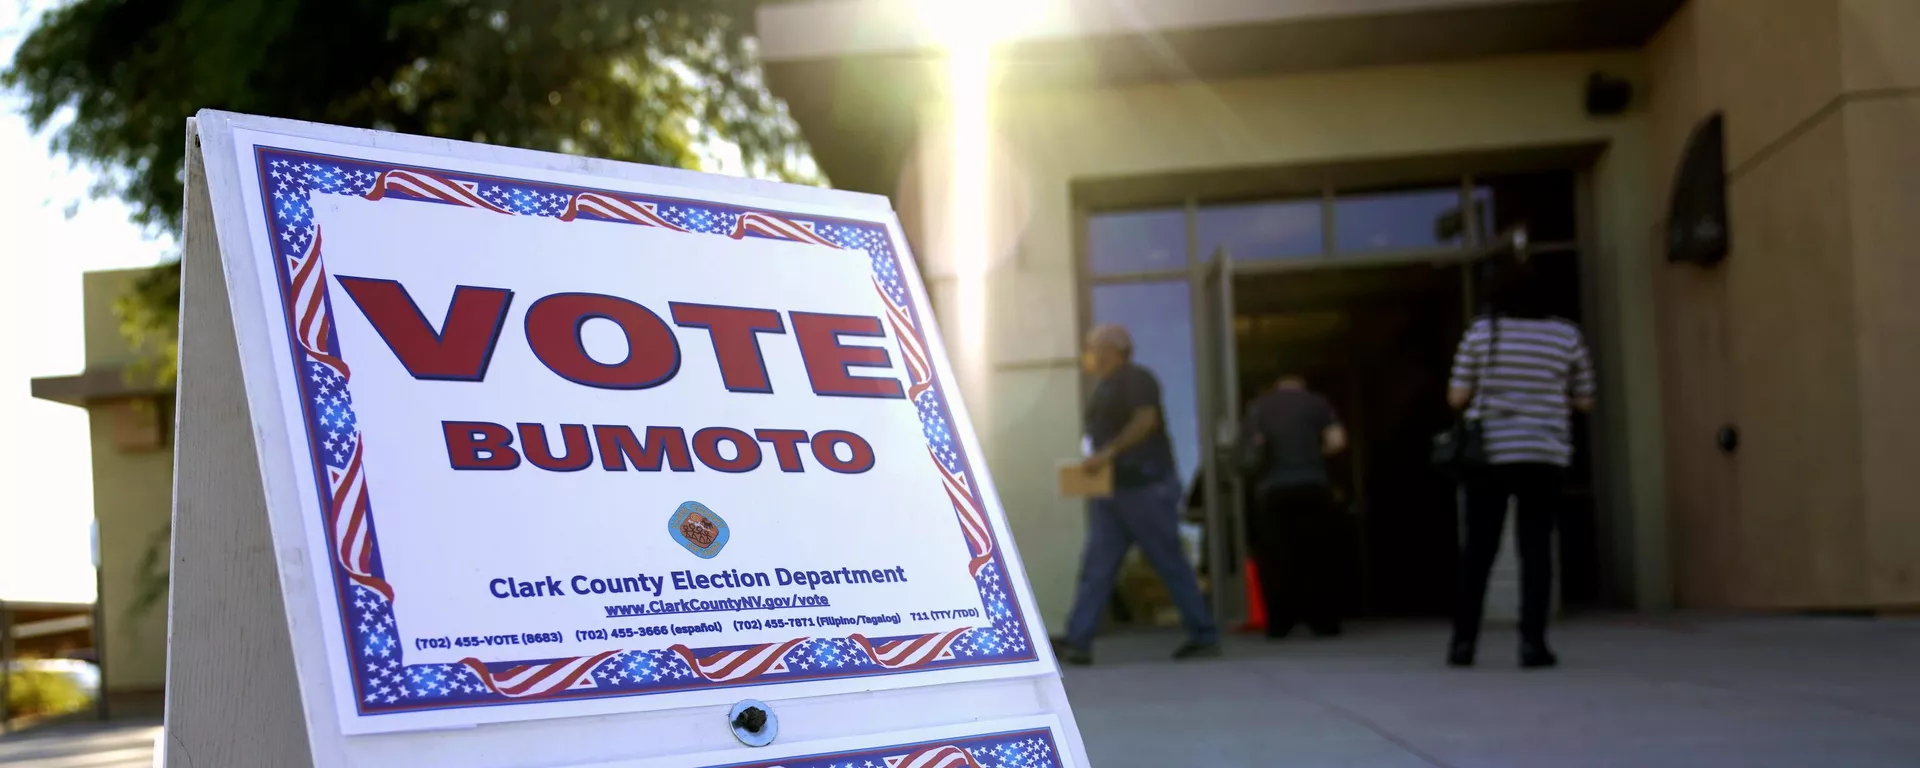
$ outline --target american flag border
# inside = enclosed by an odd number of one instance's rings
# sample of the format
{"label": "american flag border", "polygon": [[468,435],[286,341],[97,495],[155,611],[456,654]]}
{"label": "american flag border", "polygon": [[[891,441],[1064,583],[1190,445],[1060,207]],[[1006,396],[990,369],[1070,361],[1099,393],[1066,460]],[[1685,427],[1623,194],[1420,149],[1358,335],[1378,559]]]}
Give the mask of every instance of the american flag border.
{"label": "american flag border", "polygon": [[1064,768],[1061,751],[1052,729],[1042,727],[959,737],[774,759],[720,764],[708,768],[877,768]]}
{"label": "american flag border", "polygon": [[[764,210],[703,200],[647,195],[256,145],[253,150],[272,253],[326,538],[332,545],[329,559],[357,712],[360,716],[550,701],[610,698],[691,690],[864,677],[1030,662],[1039,659],[1023,605],[1004,577],[1007,566],[939,379],[931,362],[921,312],[904,283],[892,227],[881,222]],[[370,490],[359,470],[363,459],[346,362],[330,323],[332,300],[313,284],[326,285],[318,226],[309,200],[314,193],[453,205],[503,214],[657,227],[684,233],[777,239],[868,253],[874,268],[873,281],[909,377],[908,400],[915,406],[971,558],[967,566],[980,593],[985,624],[925,634],[881,637],[810,637],[746,646],[622,650],[586,656],[518,661],[406,665],[392,608],[395,591],[384,579]]]}

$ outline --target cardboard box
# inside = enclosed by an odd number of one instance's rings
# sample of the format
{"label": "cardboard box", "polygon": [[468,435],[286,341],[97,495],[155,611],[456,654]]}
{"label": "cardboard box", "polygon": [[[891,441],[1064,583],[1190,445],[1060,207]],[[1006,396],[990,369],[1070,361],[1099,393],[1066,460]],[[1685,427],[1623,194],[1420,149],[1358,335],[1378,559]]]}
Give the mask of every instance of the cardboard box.
{"label": "cardboard box", "polygon": [[1062,463],[1058,468],[1059,492],[1063,497],[1103,498],[1111,495],[1113,488],[1113,470],[1110,464],[1093,473],[1082,470],[1080,459]]}

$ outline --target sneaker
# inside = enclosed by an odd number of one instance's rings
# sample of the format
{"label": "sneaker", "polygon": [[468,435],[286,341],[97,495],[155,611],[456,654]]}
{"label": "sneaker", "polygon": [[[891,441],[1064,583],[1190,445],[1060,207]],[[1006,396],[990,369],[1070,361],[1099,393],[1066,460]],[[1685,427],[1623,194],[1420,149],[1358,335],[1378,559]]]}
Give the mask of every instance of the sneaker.
{"label": "sneaker", "polygon": [[1311,625],[1309,629],[1313,636],[1323,638],[1339,637],[1342,633],[1342,627],[1338,622]]}
{"label": "sneaker", "polygon": [[1062,663],[1071,666],[1083,667],[1090,666],[1093,662],[1093,657],[1090,650],[1069,647],[1062,650],[1059,654],[1059,658]]}
{"label": "sneaker", "polygon": [[1171,657],[1176,660],[1185,660],[1209,658],[1215,658],[1222,655],[1222,649],[1218,643],[1200,643],[1192,641],[1188,641],[1175,650]]}

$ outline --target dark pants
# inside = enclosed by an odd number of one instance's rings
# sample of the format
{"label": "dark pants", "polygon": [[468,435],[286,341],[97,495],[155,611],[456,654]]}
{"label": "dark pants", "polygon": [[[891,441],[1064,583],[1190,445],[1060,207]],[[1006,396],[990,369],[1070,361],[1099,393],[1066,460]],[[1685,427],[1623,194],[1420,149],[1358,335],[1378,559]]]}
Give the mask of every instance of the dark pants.
{"label": "dark pants", "polygon": [[1490,570],[1499,550],[1509,497],[1517,498],[1517,526],[1522,592],[1520,626],[1522,641],[1544,643],[1553,582],[1552,534],[1561,500],[1564,469],[1554,465],[1534,463],[1492,465],[1466,478],[1465,541],[1460,561],[1454,618],[1454,641],[1473,643],[1480,628]]}
{"label": "dark pants", "polygon": [[1150,566],[1159,574],[1179,612],[1191,640],[1206,645],[1217,641],[1216,630],[1193,570],[1182,551],[1178,530],[1178,520],[1181,490],[1177,484],[1169,482],[1142,487],[1116,489],[1111,497],[1091,500],[1088,511],[1088,527],[1079,581],[1068,623],[1068,643],[1077,649],[1091,649],[1102,611],[1109,606],[1126,553],[1136,543]]}
{"label": "dark pants", "polygon": [[1334,564],[1338,535],[1330,490],[1325,485],[1288,485],[1268,488],[1262,492],[1258,511],[1249,522],[1270,634],[1282,634],[1301,621],[1316,631],[1337,629],[1338,619],[1335,601]]}

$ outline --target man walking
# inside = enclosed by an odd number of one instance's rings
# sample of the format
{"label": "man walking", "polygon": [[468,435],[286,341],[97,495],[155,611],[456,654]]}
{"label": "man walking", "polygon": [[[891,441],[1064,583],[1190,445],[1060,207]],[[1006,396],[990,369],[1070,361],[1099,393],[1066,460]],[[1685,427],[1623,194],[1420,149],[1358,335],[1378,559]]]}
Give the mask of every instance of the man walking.
{"label": "man walking", "polygon": [[1333,598],[1330,553],[1334,551],[1335,519],[1325,457],[1345,450],[1346,433],[1326,400],[1307,388],[1303,377],[1286,374],[1251,404],[1242,427],[1243,465],[1253,476],[1257,502],[1250,520],[1270,638],[1285,637],[1296,622],[1304,622],[1315,635],[1330,636],[1341,632]]}
{"label": "man walking", "polygon": [[1090,665],[1092,644],[1103,609],[1108,605],[1127,550],[1136,543],[1166,586],[1179,611],[1189,639],[1172,654],[1177,660],[1219,655],[1216,629],[1200,591],[1193,569],[1184,556],[1176,525],[1183,495],[1165,427],[1159,384],[1151,372],[1131,361],[1133,346],[1129,332],[1119,325],[1103,325],[1090,331],[1082,364],[1097,382],[1085,410],[1084,424],[1093,452],[1081,466],[1090,473],[1112,466],[1113,488],[1111,496],[1091,501],[1088,512],[1088,529],[1079,583],[1068,623],[1068,635],[1060,653],[1065,664]]}

